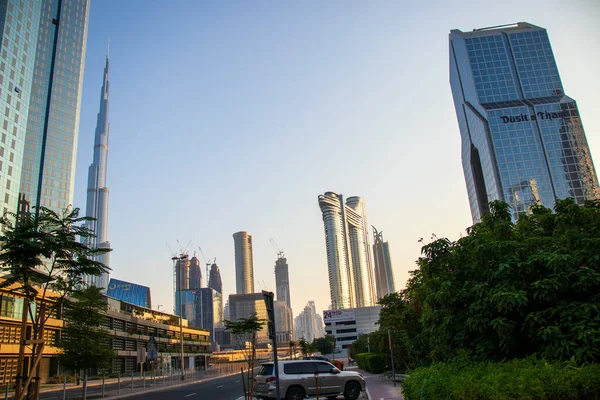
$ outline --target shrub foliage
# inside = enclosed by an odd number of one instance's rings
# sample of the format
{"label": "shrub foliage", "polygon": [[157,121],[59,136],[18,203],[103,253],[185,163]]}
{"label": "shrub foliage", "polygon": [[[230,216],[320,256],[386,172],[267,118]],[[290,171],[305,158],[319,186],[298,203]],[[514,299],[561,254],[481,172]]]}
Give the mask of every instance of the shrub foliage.
{"label": "shrub foliage", "polygon": [[450,399],[463,400],[543,399],[567,400],[572,399],[600,399],[600,365],[590,365],[579,367],[569,362],[556,362],[550,363],[530,358],[503,362],[470,362],[462,360],[448,363],[437,363],[430,367],[419,368],[412,372],[403,384],[404,397],[408,400]]}

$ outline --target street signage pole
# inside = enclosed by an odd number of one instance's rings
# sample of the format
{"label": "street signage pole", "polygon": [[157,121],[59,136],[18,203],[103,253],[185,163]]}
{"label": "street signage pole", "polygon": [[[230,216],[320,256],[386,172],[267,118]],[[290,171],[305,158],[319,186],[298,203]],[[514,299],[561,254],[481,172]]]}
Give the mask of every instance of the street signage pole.
{"label": "street signage pole", "polygon": [[274,311],[274,293],[262,290],[262,294],[263,294],[267,312],[268,320],[268,330],[269,338],[272,339],[273,349],[273,353],[274,367],[276,383],[276,393],[277,399],[281,399],[280,392],[280,385],[278,363],[278,356],[276,335],[276,331]]}

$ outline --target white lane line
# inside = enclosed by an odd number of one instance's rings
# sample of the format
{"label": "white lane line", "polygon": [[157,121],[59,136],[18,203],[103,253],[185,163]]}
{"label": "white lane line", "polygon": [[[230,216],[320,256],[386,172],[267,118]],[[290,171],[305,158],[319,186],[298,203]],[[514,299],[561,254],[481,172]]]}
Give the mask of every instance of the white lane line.
{"label": "white lane line", "polygon": [[221,388],[225,386],[224,385],[221,385],[217,386],[217,388]]}
{"label": "white lane line", "polygon": [[188,397],[190,397],[196,395],[196,393],[193,393],[183,396],[187,398]]}
{"label": "white lane line", "polygon": [[236,380],[235,383],[239,383],[240,381],[241,380]]}

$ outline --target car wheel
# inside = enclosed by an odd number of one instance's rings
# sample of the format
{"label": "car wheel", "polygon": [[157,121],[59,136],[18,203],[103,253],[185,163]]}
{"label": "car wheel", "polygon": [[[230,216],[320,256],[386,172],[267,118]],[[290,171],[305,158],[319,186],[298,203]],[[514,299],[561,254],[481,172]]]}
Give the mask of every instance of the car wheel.
{"label": "car wheel", "polygon": [[286,400],[300,400],[305,398],[305,394],[303,389],[301,387],[295,386],[290,388],[289,388],[286,394]]}
{"label": "car wheel", "polygon": [[357,382],[351,381],[346,384],[344,392],[344,398],[347,400],[356,400],[360,397],[361,388],[360,384]]}

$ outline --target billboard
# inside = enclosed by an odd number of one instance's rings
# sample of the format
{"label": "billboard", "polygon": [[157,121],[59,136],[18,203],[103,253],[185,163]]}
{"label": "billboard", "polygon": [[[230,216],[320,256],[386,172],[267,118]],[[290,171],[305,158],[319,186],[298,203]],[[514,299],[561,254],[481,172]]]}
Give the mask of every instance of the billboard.
{"label": "billboard", "polygon": [[324,323],[331,323],[341,321],[355,321],[355,313],[353,309],[339,309],[337,310],[327,310],[323,311],[323,319]]}

